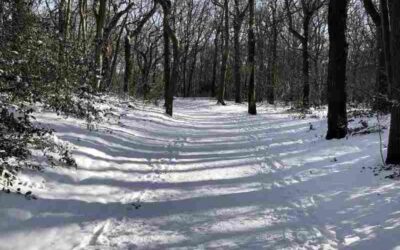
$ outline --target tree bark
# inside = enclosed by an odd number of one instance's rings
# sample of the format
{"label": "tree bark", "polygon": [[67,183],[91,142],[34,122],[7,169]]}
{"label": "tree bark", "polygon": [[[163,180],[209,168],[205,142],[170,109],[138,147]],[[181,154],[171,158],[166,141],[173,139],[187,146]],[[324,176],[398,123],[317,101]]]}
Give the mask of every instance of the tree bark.
{"label": "tree bark", "polygon": [[308,109],[309,105],[310,85],[309,80],[309,28],[311,19],[311,15],[307,13],[303,20],[303,30],[302,51],[302,55],[303,61],[302,65],[303,79],[303,107]]}
{"label": "tree bark", "polygon": [[[164,71],[165,93],[165,102],[166,114],[173,116],[173,102],[175,90],[175,85],[178,79],[179,67],[179,59],[180,55],[179,50],[179,42],[175,34],[172,30],[170,25],[171,7],[171,0],[156,0],[162,6],[164,14],[163,19],[163,26],[164,48]],[[171,42],[172,40],[173,54],[173,58],[172,73],[171,70],[171,61],[170,54],[171,56],[170,48]]]}
{"label": "tree bark", "polygon": [[79,0],[79,13],[80,19],[78,36],[78,40],[81,41],[82,46],[83,48],[83,52],[86,53],[86,49],[87,47],[86,43],[87,37],[87,0]]}
{"label": "tree bark", "polygon": [[346,94],[346,73],[347,51],[346,32],[347,8],[348,0],[330,0],[329,5],[328,21],[329,33],[329,39],[330,43],[329,48],[328,83],[328,130],[326,139],[340,139],[345,137],[347,133]]}
{"label": "tree bark", "polygon": [[240,70],[241,66],[240,45],[240,34],[241,26],[242,25],[237,22],[241,22],[238,20],[236,20],[234,26],[234,71],[235,91],[235,101],[236,103],[240,103],[242,102],[241,93],[241,74]]}
{"label": "tree bark", "polygon": [[266,88],[267,96],[267,102],[270,104],[274,104],[275,100],[275,87],[277,79],[277,52],[278,32],[276,10],[277,6],[277,2],[275,0],[272,10],[272,35],[270,43],[269,56],[269,60],[267,72],[267,90]]}
{"label": "tree bark", "polygon": [[103,45],[103,39],[104,29],[106,14],[106,10],[107,0],[99,0],[99,7],[97,11],[96,10],[97,6],[93,6],[94,8],[94,12],[96,24],[95,48],[95,61],[94,68],[95,66],[94,84],[93,86],[95,90],[99,90],[101,83],[102,78],[103,60],[103,51],[102,53]]}
{"label": "tree bark", "polygon": [[388,80],[386,68],[385,63],[386,63],[384,49],[384,45],[383,24],[382,26],[383,20],[382,18],[383,10],[380,14],[372,1],[373,0],[363,0],[364,6],[368,14],[371,18],[375,25],[376,31],[376,79],[375,90],[380,95],[376,97],[373,102],[373,109],[381,111],[387,111],[388,107],[388,103],[381,97],[387,96],[388,92]]}
{"label": "tree bark", "polygon": [[211,88],[211,97],[215,97],[216,95],[216,89],[217,73],[218,63],[219,45],[219,38],[221,31],[221,27],[219,24],[216,29],[216,32],[214,42],[214,46],[213,65],[212,73]]}
{"label": "tree bark", "polygon": [[235,0],[235,8],[234,27],[234,65],[233,69],[234,73],[235,91],[235,102],[237,103],[241,103],[242,101],[242,97],[241,88],[242,90],[241,81],[241,67],[242,63],[241,59],[240,40],[240,33],[241,31],[244,18],[247,11],[248,6],[246,6],[242,12],[240,8],[239,0]]}
{"label": "tree bark", "polygon": [[65,25],[66,19],[65,14],[66,0],[62,0],[59,2],[58,17],[58,27],[59,35],[58,40],[59,38],[59,60],[60,74],[61,72],[61,68],[63,68],[65,59],[64,57],[65,55],[65,44],[66,34]]}
{"label": "tree bark", "polygon": [[124,84],[123,91],[124,93],[128,93],[129,91],[129,86],[131,86],[132,78],[133,65],[132,63],[131,44],[131,43],[129,35],[128,33],[125,37],[124,41],[125,61],[125,65]]}
{"label": "tree bark", "polygon": [[303,34],[301,34],[294,29],[293,24],[292,17],[290,11],[290,7],[289,0],[286,0],[285,3],[287,11],[287,15],[289,20],[289,31],[301,42],[302,46],[302,67],[303,89],[303,96],[302,100],[304,108],[309,108],[310,84],[309,70],[310,66],[309,59],[309,29],[310,23],[315,12],[319,10],[323,5],[325,1],[311,1],[301,0],[301,6],[303,14],[303,18],[302,22],[303,26]]}
{"label": "tree bark", "polygon": [[[169,21],[169,14],[170,16],[169,10],[165,9],[164,8],[163,24],[163,28],[164,50],[164,92],[165,106],[167,114],[171,111],[168,109],[172,108],[169,105],[170,101],[169,96],[170,87],[171,73],[171,60],[170,43],[170,39],[167,29],[168,31]],[[173,114],[168,114],[171,115]]]}
{"label": "tree bark", "polygon": [[255,4],[254,0],[249,0],[249,19],[248,44],[249,49],[248,56],[249,65],[250,73],[249,85],[248,96],[248,113],[252,115],[256,115],[257,113],[256,105],[255,82],[255,46],[256,44],[254,30],[254,20]]}
{"label": "tree bark", "polygon": [[218,94],[218,103],[222,105],[226,105],[225,102],[225,88],[226,80],[227,68],[227,64],[229,56],[229,0],[224,0],[224,30],[223,34],[224,45],[222,57],[221,70],[220,75],[221,73],[220,80]]}
{"label": "tree bark", "polygon": [[395,69],[400,69],[400,1],[392,0],[390,3],[390,16],[391,38],[391,46],[392,62],[393,72],[392,93],[392,98],[395,102],[392,108],[391,117],[391,122],[387,155],[386,164],[400,164],[400,100],[400,71]]}
{"label": "tree bark", "polygon": [[389,84],[389,80],[387,75],[386,64],[386,59],[383,46],[384,41],[383,40],[383,28],[380,24],[377,28],[376,41],[377,39],[376,50],[377,55],[376,61],[377,65],[376,72],[376,92],[380,95],[374,100],[373,107],[374,109],[383,112],[387,112],[389,109],[389,104],[384,97],[388,97]]}
{"label": "tree bark", "polygon": [[393,69],[392,64],[391,43],[391,39],[389,19],[388,1],[386,0],[380,0],[381,5],[382,35],[383,45],[383,49],[385,57],[385,64],[388,88],[387,93],[388,91],[388,97],[390,98],[392,90],[391,90],[393,82]]}

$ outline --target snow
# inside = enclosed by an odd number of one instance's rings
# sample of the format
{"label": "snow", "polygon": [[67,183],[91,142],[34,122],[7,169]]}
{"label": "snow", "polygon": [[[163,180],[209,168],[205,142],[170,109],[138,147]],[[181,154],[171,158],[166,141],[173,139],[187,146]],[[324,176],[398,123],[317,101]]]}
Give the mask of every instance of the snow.
{"label": "snow", "polygon": [[[78,164],[78,169],[50,168],[41,173],[25,171],[20,178],[31,183],[25,188],[33,191],[39,200],[27,200],[18,195],[0,194],[0,250],[86,249],[382,249],[400,249],[400,182],[385,178],[385,173],[375,176],[370,168],[381,164],[378,134],[354,136],[341,140],[325,141],[324,136],[326,129],[326,118],[297,119],[282,107],[260,106],[257,117],[246,114],[247,106],[230,103],[226,106],[218,106],[213,99],[176,99],[174,119],[164,115],[161,108],[142,105],[113,102],[113,112],[122,116],[100,124],[89,130],[85,121],[56,115],[50,112],[41,112],[36,115],[38,121],[56,130],[57,139],[73,146],[73,155]],[[321,117],[326,111],[316,111]],[[372,117],[368,123],[377,122]],[[310,122],[315,129],[310,131]],[[382,138],[387,138],[387,130]]]}

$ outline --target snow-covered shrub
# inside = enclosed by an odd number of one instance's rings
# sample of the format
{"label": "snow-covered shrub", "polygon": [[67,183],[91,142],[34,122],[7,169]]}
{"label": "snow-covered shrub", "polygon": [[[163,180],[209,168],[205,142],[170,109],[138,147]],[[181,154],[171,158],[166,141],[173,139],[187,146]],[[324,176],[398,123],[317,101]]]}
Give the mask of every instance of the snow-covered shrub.
{"label": "snow-covered shrub", "polygon": [[68,149],[53,140],[53,131],[35,126],[30,120],[35,118],[31,114],[34,110],[27,108],[7,105],[0,101],[0,188],[8,192],[14,185],[17,178],[17,174],[20,169],[26,168],[39,170],[43,167],[30,160],[32,150],[46,151],[51,152],[46,154],[46,160],[52,165],[62,165],[76,167],[76,163],[72,158]]}

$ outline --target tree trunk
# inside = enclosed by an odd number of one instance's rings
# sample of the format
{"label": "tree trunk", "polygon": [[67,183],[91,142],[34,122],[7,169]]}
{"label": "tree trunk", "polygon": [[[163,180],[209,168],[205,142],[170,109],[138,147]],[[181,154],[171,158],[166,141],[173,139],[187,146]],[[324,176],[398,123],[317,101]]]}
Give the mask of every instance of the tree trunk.
{"label": "tree trunk", "polygon": [[328,23],[329,29],[329,39],[330,43],[329,48],[328,83],[328,130],[326,139],[340,139],[345,137],[347,133],[346,95],[346,73],[347,51],[346,32],[347,8],[348,0],[330,0],[329,5]]}
{"label": "tree trunk", "polygon": [[216,30],[216,33],[214,41],[214,46],[213,65],[212,73],[211,88],[211,97],[215,97],[216,95],[216,84],[218,63],[219,45],[219,38],[221,30],[221,28],[219,25]]}
{"label": "tree trunk", "polygon": [[[170,25],[171,7],[171,0],[158,0],[162,7],[164,12],[163,23],[164,50],[164,71],[165,93],[165,102],[166,114],[173,116],[173,102],[175,90],[175,85],[178,80],[179,66],[179,59],[180,55],[179,50],[179,43],[177,38],[175,34],[172,30]],[[173,47],[173,60],[172,73],[171,71],[170,48],[171,40]]]}
{"label": "tree trunk", "polygon": [[249,49],[248,56],[250,75],[249,83],[248,98],[248,113],[252,115],[256,115],[257,113],[256,106],[255,83],[255,46],[256,44],[254,32],[254,20],[255,4],[254,0],[249,0],[249,20],[248,45]]}
{"label": "tree trunk", "polygon": [[385,61],[384,42],[383,26],[382,24],[384,21],[382,17],[384,11],[383,8],[380,14],[378,10],[372,0],[363,0],[364,6],[368,14],[371,18],[375,25],[376,31],[376,79],[375,90],[379,95],[374,99],[373,104],[373,109],[385,112],[388,108],[388,104],[383,97],[388,95],[388,80],[386,68],[385,66],[386,60]]}
{"label": "tree trunk", "polygon": [[104,29],[106,14],[106,10],[107,0],[100,0],[99,2],[99,6],[98,10],[95,14],[96,24],[95,48],[95,68],[94,85],[94,89],[99,91],[101,83],[102,79],[103,59],[103,39]]}
{"label": "tree trunk", "polygon": [[225,85],[227,70],[227,65],[229,54],[229,7],[228,0],[224,0],[224,23],[225,21],[224,28],[224,36],[223,34],[224,45],[222,57],[221,71],[220,74],[221,74],[218,93],[218,103],[222,105],[226,105],[224,100],[225,96]]}
{"label": "tree trunk", "polygon": [[309,97],[310,93],[309,74],[309,47],[308,49],[309,43],[309,27],[311,19],[311,16],[307,14],[304,18],[303,21],[303,31],[302,50],[302,55],[303,61],[302,65],[303,81],[303,107],[305,108],[309,108]]}
{"label": "tree trunk", "polygon": [[374,100],[373,107],[375,109],[384,112],[388,111],[389,107],[389,103],[385,99],[388,95],[388,81],[386,67],[385,63],[386,63],[384,50],[383,45],[383,35],[382,24],[377,27],[376,41],[377,39],[376,49],[377,57],[376,61],[377,65],[376,74],[376,92],[380,95]]}
{"label": "tree trunk", "polygon": [[87,47],[86,43],[87,35],[87,0],[79,0],[79,13],[80,19],[78,36],[78,40],[81,41],[82,46],[83,48],[83,52],[86,53],[86,49]]}
{"label": "tree trunk", "polygon": [[234,71],[235,91],[235,101],[236,103],[240,103],[242,102],[241,93],[241,75],[240,70],[241,66],[240,45],[240,35],[241,25],[237,22],[241,22],[238,20],[234,21],[236,22],[234,26]]}
{"label": "tree trunk", "polygon": [[107,85],[105,89],[108,89],[112,87],[112,85],[114,77],[116,71],[117,63],[119,55],[121,40],[122,35],[123,31],[124,30],[126,25],[127,17],[124,20],[119,33],[116,45],[116,47],[113,58],[112,57],[112,62],[109,75],[106,79],[107,79]]}
{"label": "tree trunk", "polygon": [[195,50],[194,53],[192,60],[192,63],[190,65],[188,79],[188,91],[187,96],[191,96],[192,92],[194,92],[193,89],[193,78],[197,63],[198,49],[197,50],[198,45],[196,45],[194,49]]}
{"label": "tree trunk", "polygon": [[169,114],[170,110],[168,110],[172,107],[168,107],[170,102],[169,97],[170,84],[171,76],[171,70],[170,65],[171,67],[170,56],[170,38],[168,33],[169,19],[169,10],[164,9],[163,26],[164,49],[164,92],[165,106],[167,114],[171,115],[173,114]]}
{"label": "tree trunk", "polygon": [[389,99],[391,95],[391,90],[393,82],[393,70],[392,63],[391,44],[391,40],[389,18],[388,1],[386,0],[380,0],[381,5],[382,35],[383,45],[383,49],[385,56],[385,60],[386,74],[388,83],[388,89],[387,91]]}
{"label": "tree trunk", "polygon": [[58,24],[59,38],[58,36],[59,42],[59,52],[58,52],[59,59],[60,75],[61,73],[61,68],[63,68],[65,52],[65,41],[66,37],[65,22],[66,18],[65,17],[65,10],[66,0],[62,0],[59,2],[58,17]]}
{"label": "tree trunk", "polygon": [[124,41],[125,59],[125,68],[124,81],[124,85],[123,89],[124,93],[128,93],[129,89],[130,84],[131,86],[132,78],[132,72],[133,68],[131,50],[131,42],[129,36],[129,34],[128,33],[125,37]]}
{"label": "tree trunk", "polygon": [[180,59],[179,61],[180,56],[179,49],[179,44],[177,39],[175,35],[171,33],[170,34],[172,42],[173,52],[173,61],[171,79],[168,94],[167,104],[166,109],[166,113],[171,116],[173,115],[173,104],[175,89],[176,82],[178,81],[179,67]]}
{"label": "tree trunk", "polygon": [[272,27],[272,37],[271,37],[269,53],[270,53],[267,74],[267,102],[270,104],[274,104],[275,100],[275,87],[277,79],[277,51],[278,31],[276,18],[276,1],[274,7],[272,10],[272,16],[273,20]]}
{"label": "tree trunk", "polygon": [[71,29],[71,14],[72,4],[72,0],[67,0],[67,4],[65,12],[65,24],[64,22],[65,28],[65,38],[67,41],[70,37]]}
{"label": "tree trunk", "polygon": [[1,30],[2,30],[0,34],[3,35],[2,32],[3,34],[3,27],[4,11],[4,4],[3,0],[0,0],[0,24]]}
{"label": "tree trunk", "polygon": [[392,98],[396,103],[393,105],[392,110],[390,131],[389,140],[386,163],[389,164],[400,164],[400,104],[399,106],[400,98],[400,71],[395,69],[400,69],[400,1],[396,0],[392,0],[391,3],[390,16],[391,38],[392,68],[393,66]]}

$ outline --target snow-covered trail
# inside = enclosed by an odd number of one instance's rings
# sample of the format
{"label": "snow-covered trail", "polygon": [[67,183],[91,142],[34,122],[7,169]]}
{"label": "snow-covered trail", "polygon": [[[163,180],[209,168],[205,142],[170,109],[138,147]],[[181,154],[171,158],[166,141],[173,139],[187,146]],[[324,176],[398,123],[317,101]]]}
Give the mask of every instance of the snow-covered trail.
{"label": "snow-covered trail", "polygon": [[[50,113],[38,114],[38,120],[56,129],[58,137],[75,145],[74,154],[79,166],[78,170],[53,169],[35,177],[44,181],[33,190],[40,198],[36,201],[26,201],[20,197],[0,194],[0,249],[241,249],[400,249],[400,183],[385,179],[363,168],[379,164],[379,140],[376,134],[337,141],[325,141],[323,137],[326,129],[325,119],[294,119],[281,108],[259,107],[259,116],[248,116],[246,105],[216,106],[214,101],[203,99],[177,99],[174,119],[165,116],[161,109],[145,107],[130,110],[125,104],[116,107],[123,115],[118,123],[103,125],[96,131],[88,131],[83,121],[63,118]],[[316,130],[310,130],[310,122]]]}

